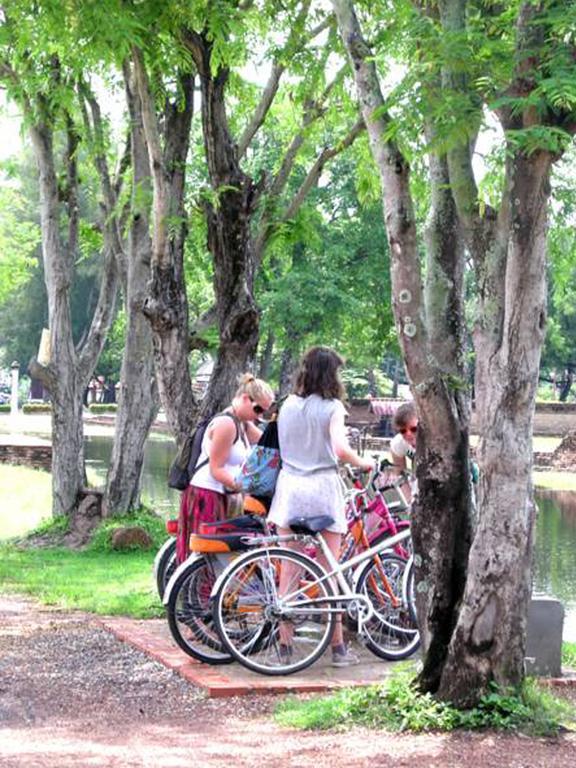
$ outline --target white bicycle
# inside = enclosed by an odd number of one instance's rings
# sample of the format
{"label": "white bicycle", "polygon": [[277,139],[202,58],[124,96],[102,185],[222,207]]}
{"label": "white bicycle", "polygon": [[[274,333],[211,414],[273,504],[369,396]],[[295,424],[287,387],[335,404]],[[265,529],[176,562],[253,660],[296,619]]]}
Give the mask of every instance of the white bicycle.
{"label": "white bicycle", "polygon": [[[249,670],[268,675],[287,675],[304,669],[315,662],[329,645],[336,621],[346,612],[356,627],[359,637],[375,655],[388,660],[397,660],[409,657],[416,651],[420,643],[413,598],[413,563],[392,553],[391,548],[410,537],[410,532],[405,530],[340,563],[335,559],[320,532],[331,524],[331,519],[321,516],[292,524],[292,535],[264,537],[258,541],[259,548],[242,555],[228,566],[215,583],[211,597],[212,617],[225,650]],[[312,544],[319,546],[329,567],[328,571],[316,560],[293,548]]]}

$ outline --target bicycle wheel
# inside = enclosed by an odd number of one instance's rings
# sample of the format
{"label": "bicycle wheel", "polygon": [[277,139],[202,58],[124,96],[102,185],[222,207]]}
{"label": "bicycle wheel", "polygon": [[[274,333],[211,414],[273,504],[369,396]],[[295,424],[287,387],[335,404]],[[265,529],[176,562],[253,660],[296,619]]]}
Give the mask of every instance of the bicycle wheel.
{"label": "bicycle wheel", "polygon": [[168,623],[172,636],[183,651],[195,659],[211,664],[223,664],[232,662],[232,657],[223,647],[214,625],[210,603],[210,596],[216,577],[209,558],[201,556],[192,561],[179,575],[171,590],[167,608]]}
{"label": "bicycle wheel", "polygon": [[407,562],[395,555],[382,554],[368,562],[360,574],[357,583],[356,591],[367,596],[374,608],[374,614],[363,626],[363,635],[367,646],[375,655],[388,660],[397,660],[409,657],[417,650],[420,644],[419,632],[410,609],[405,587],[405,577]]}
{"label": "bicycle wheel", "polygon": [[172,574],[175,570],[177,566],[176,559],[176,539],[172,537],[166,541],[157,554],[154,563],[154,571],[157,589],[160,599],[163,600],[165,589]]}
{"label": "bicycle wheel", "polygon": [[[335,618],[329,602],[316,603],[315,600],[330,598],[333,594],[329,583],[318,581],[325,573],[321,567],[305,555],[285,549],[273,548],[253,551],[229,566],[214,598],[213,613],[218,631],[225,647],[235,659],[248,669],[265,675],[286,675],[305,669],[323,654],[331,639]],[[278,596],[281,572],[283,597]]]}

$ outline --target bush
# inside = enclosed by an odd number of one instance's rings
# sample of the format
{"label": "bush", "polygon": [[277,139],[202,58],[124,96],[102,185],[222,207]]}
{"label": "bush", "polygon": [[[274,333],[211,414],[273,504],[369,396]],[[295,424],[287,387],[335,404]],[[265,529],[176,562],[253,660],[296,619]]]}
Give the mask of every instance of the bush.
{"label": "bush", "polygon": [[326,698],[303,701],[287,700],[277,709],[276,716],[281,725],[312,729],[321,729],[359,725],[384,728],[395,731],[450,731],[456,729],[483,729],[488,728],[517,731],[537,736],[557,734],[566,722],[574,722],[576,713],[573,706],[564,701],[556,699],[531,679],[526,680],[521,690],[504,690],[494,686],[473,709],[459,710],[449,703],[437,700],[430,694],[421,694],[414,685],[412,668],[393,673],[387,685],[344,690]]}
{"label": "bush", "polygon": [[110,552],[114,551],[111,545],[112,534],[116,529],[128,526],[140,526],[149,534],[152,540],[151,550],[158,550],[167,538],[164,520],[151,510],[143,507],[127,515],[110,518],[104,521],[95,531],[87,548],[91,552]]}
{"label": "bush", "polygon": [[25,403],[22,407],[22,412],[27,414],[51,413],[52,409],[51,403]]}
{"label": "bush", "polygon": [[562,666],[567,667],[572,669],[576,669],[576,642],[563,642],[562,647]]}
{"label": "bush", "polygon": [[8,403],[3,403],[1,404],[0,405],[0,413],[9,413],[11,409],[11,405]]}
{"label": "bush", "polygon": [[87,407],[91,413],[112,413],[116,412],[118,407],[116,403],[92,403]]}

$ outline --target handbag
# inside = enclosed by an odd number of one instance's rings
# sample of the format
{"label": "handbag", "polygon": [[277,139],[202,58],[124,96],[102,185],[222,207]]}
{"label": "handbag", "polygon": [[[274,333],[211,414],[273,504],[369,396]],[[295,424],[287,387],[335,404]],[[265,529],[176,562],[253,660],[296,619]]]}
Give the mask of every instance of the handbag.
{"label": "handbag", "polygon": [[252,447],[244,462],[236,479],[240,485],[243,493],[259,497],[273,497],[278,476],[281,466],[281,462],[277,421],[274,419],[267,424],[257,444]]}

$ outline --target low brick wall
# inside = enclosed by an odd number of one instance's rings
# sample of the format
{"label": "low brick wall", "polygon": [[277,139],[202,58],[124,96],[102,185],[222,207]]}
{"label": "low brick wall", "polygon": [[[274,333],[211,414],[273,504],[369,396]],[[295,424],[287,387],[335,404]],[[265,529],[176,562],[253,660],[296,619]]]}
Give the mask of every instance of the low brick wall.
{"label": "low brick wall", "polygon": [[50,470],[52,462],[52,445],[12,445],[0,444],[0,462],[5,463],[28,466],[37,469]]}

